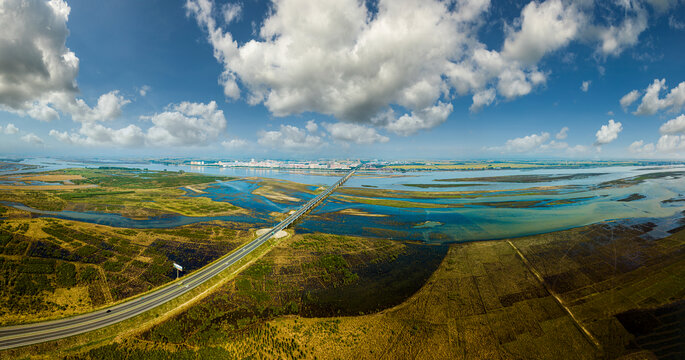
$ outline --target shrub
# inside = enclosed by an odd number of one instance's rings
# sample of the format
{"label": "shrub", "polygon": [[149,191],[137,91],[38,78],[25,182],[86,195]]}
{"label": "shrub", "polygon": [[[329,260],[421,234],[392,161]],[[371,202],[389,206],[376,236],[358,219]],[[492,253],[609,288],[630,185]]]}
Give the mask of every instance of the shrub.
{"label": "shrub", "polygon": [[56,271],[56,279],[57,285],[64,287],[70,287],[75,286],[77,282],[76,275],[76,269],[75,265],[67,262],[62,262],[57,266]]}

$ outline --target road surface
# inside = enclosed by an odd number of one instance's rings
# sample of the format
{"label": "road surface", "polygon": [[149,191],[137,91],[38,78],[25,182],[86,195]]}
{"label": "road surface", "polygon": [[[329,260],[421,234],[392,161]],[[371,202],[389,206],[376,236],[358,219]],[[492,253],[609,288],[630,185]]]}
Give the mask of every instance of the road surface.
{"label": "road surface", "polygon": [[236,251],[205,267],[194,272],[178,281],[165,286],[153,292],[108,308],[85,314],[64,319],[0,328],[0,350],[9,349],[54,340],[71,336],[102,328],[136,316],[165,303],[197,287],[239,261],[263,244],[279,231],[284,229],[300,218],[304,214],[316,206],[354,174],[355,168],[323,192],[305,204],[269,231],[253,240]]}

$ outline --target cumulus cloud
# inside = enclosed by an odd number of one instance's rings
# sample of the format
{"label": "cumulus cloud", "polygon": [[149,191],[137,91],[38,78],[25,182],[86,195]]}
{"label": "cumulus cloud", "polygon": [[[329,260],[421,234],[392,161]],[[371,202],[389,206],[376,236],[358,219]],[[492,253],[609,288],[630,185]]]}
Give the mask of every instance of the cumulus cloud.
{"label": "cumulus cloud", "polygon": [[520,25],[520,31],[511,31],[505,41],[502,53],[506,57],[530,64],[535,64],[547,53],[565,46],[576,37],[579,28],[586,19],[573,3],[565,4],[558,0],[550,0],[540,3],[531,1],[521,12],[521,17],[517,21]]}
{"label": "cumulus cloud", "polygon": [[682,114],[677,117],[666,122],[660,127],[660,133],[662,134],[656,143],[656,145],[652,143],[646,143],[642,140],[636,141],[631,144],[628,150],[633,153],[647,155],[660,154],[664,155],[669,154],[677,154],[685,151],[685,115]]}
{"label": "cumulus cloud", "polygon": [[641,93],[637,90],[632,90],[621,98],[619,102],[621,106],[624,110],[638,99]]}
{"label": "cumulus cloud", "polygon": [[50,121],[59,118],[59,113],[55,109],[51,107],[49,103],[45,101],[38,101],[33,103],[29,109],[25,111],[14,111],[22,115],[26,114],[32,118],[37,119],[43,121]]}
{"label": "cumulus cloud", "polygon": [[122,107],[131,102],[120,95],[118,89],[99,96],[96,106],[93,108],[89,107],[82,99],[77,99],[73,102],[66,102],[65,107],[71,114],[73,120],[80,122],[91,122],[106,121],[114,119],[120,116],[122,112]]}
{"label": "cumulus cloud", "polygon": [[566,149],[566,152],[570,155],[577,155],[587,153],[591,150],[588,146],[581,145],[579,144],[580,145],[571,146]]}
{"label": "cumulus cloud", "polygon": [[76,80],[79,68],[79,60],[75,54],[65,46],[68,33],[67,24],[70,8],[64,0],[5,0],[0,3],[0,23],[4,27],[0,36],[0,109],[45,121],[57,119],[60,112],[70,114],[75,121],[99,121],[118,116],[122,106],[129,102],[118,95],[116,91],[101,96],[96,107],[92,109],[81,99],[76,98],[78,91]]}
{"label": "cumulus cloud", "polygon": [[[502,53],[487,49],[476,37],[482,14],[489,9],[489,1],[459,1],[453,6],[436,0],[379,1],[376,12],[369,11],[364,2],[352,0],[324,0],[318,1],[288,0],[276,2],[259,30],[259,37],[240,45],[215,19],[214,3],[209,0],[188,0],[185,7],[207,33],[216,58],[225,66],[220,81],[228,98],[236,99],[244,95],[251,104],[263,103],[276,117],[311,111],[332,115],[346,123],[371,124],[402,135],[407,135],[442,124],[452,110],[449,94],[451,88],[459,94],[473,93],[472,112],[493,103],[498,93],[508,99],[525,95],[546,81],[546,75],[533,64],[543,55],[567,44],[577,31],[565,27],[579,23],[575,6],[565,6],[558,0],[550,0],[540,5],[530,4],[523,13],[520,21],[511,27]],[[392,109],[397,114],[392,121],[374,122]],[[537,39],[535,34],[542,29],[555,39]],[[321,21],[301,21],[302,17]],[[559,13],[563,20],[554,18]]]}
{"label": "cumulus cloud", "polygon": [[639,140],[634,142],[629,146],[629,150],[631,153],[638,154],[650,154],[654,152],[655,151],[655,147],[653,143],[646,143],[642,140]]}
{"label": "cumulus cloud", "polygon": [[545,153],[560,154],[564,153],[569,156],[578,156],[589,152],[591,147],[579,144],[575,145],[570,145],[566,142],[561,140],[566,139],[569,128],[564,126],[558,133],[554,135],[555,140],[550,133],[544,131],[539,133],[511,139],[507,140],[503,146],[487,147],[483,149],[493,151],[498,151],[502,153]]}
{"label": "cumulus cloud", "polygon": [[596,138],[595,145],[600,146],[611,142],[617,139],[618,135],[622,130],[622,124],[611,119],[606,125],[602,125],[600,129],[596,133]]}
{"label": "cumulus cloud", "polygon": [[496,94],[495,90],[491,88],[491,89],[482,90],[474,94],[472,100],[473,102],[470,108],[470,111],[475,112],[479,111],[483,107],[491,104],[495,99]]}
{"label": "cumulus cloud", "polygon": [[[145,131],[133,124],[119,129],[110,128],[93,121],[84,121],[77,133],[62,132],[55,130],[50,131],[50,135],[65,143],[81,145],[106,145],[113,146],[134,147],[146,145],[151,146],[204,146],[216,140],[224,131],[226,127],[226,120],[222,110],[218,109],[217,103],[213,101],[207,104],[199,103],[183,102],[179,104],[173,104],[167,107],[166,111],[149,116],[141,116],[142,120],[150,121],[152,125]],[[109,109],[107,105],[103,109]],[[103,114],[108,112],[103,110]]]}
{"label": "cumulus cloud", "polygon": [[206,104],[200,103],[183,102],[179,104],[170,106],[167,111],[147,117],[141,117],[144,119],[150,120],[154,125],[147,130],[147,142],[153,145],[180,146],[186,146],[207,145],[211,142],[217,139],[220,134],[226,129],[226,121],[223,111],[219,109],[215,101],[212,101]]}
{"label": "cumulus cloud", "polygon": [[279,130],[273,131],[260,131],[258,134],[259,137],[258,142],[260,145],[282,150],[298,152],[299,151],[307,151],[319,148],[324,144],[323,139],[319,136],[309,133],[305,130],[295,126],[282,124]]}
{"label": "cumulus cloud", "polygon": [[223,147],[229,150],[233,150],[245,148],[248,144],[246,140],[242,139],[233,139],[225,141],[221,143]]}
{"label": "cumulus cloud", "polygon": [[34,145],[43,145],[44,143],[43,139],[33,133],[29,133],[21,137],[20,139],[25,142]]}
{"label": "cumulus cloud", "polygon": [[589,89],[589,85],[590,87],[591,81],[589,80],[585,81],[583,81],[580,88],[582,90],[580,91],[587,92]]}
{"label": "cumulus cloud", "polygon": [[110,146],[133,147],[143,146],[145,142],[145,134],[140,128],[132,124],[120,129],[114,129],[95,123],[83,123],[78,133],[61,132],[54,129],[50,131],[49,135],[64,143],[75,145],[100,146]]}
{"label": "cumulus cloud", "polygon": [[617,25],[612,24],[605,26],[592,26],[590,32],[598,37],[600,44],[597,50],[599,54],[617,56],[627,48],[634,45],[638,42],[639,35],[647,28],[648,18],[648,13],[646,9],[641,6],[639,2],[635,1],[622,1],[616,3],[623,7],[624,15],[623,22]]}
{"label": "cumulus cloud", "polygon": [[318,130],[318,126],[316,122],[313,120],[309,120],[306,125],[307,132],[308,131],[312,133],[316,132]]}
{"label": "cumulus cloud", "polygon": [[74,95],[77,91],[75,79],[78,72],[79,60],[65,45],[68,33],[67,22],[70,9],[66,2],[59,0],[44,1],[32,0],[5,0],[0,3],[0,22],[3,28],[0,38],[0,105],[13,110],[30,110],[36,101],[45,100],[55,93]]}
{"label": "cumulus cloud", "polygon": [[219,81],[227,98],[236,99],[243,97],[251,104],[263,104],[277,117],[313,111],[333,116],[343,122],[380,127],[401,135],[407,135],[440,125],[452,110],[450,103],[454,95],[472,95],[473,103],[469,109],[474,112],[495,102],[498,96],[507,100],[528,94],[547,81],[547,72],[538,69],[538,62],[545,56],[567,46],[577,40],[597,46],[597,53],[616,55],[635,43],[646,26],[646,12],[640,4],[626,1],[610,5],[611,11],[595,15],[595,4],[587,1],[548,0],[526,4],[518,18],[505,26],[505,41],[500,50],[490,49],[477,38],[490,4],[489,0],[464,0],[453,2],[433,0],[380,0],[373,9],[367,8],[367,2],[352,0],[276,0],[261,26],[255,29],[255,37],[240,44],[226,28],[241,12],[240,6],[226,5],[217,10],[213,0],[186,0],[186,10],[206,33],[216,59],[224,66]]}
{"label": "cumulus cloud", "polygon": [[561,140],[566,139],[568,135],[567,134],[567,133],[569,129],[568,127],[564,127],[555,135],[556,139]]}
{"label": "cumulus cloud", "polygon": [[685,151],[685,135],[669,135],[667,134],[660,137],[657,143],[656,147],[659,152],[666,153],[672,153]]}
{"label": "cumulus cloud", "polygon": [[685,115],[682,114],[677,117],[666,122],[660,128],[660,132],[663,134],[685,134]]}
{"label": "cumulus cloud", "polygon": [[[5,128],[4,130],[4,134],[9,135],[13,135],[17,133],[18,133],[19,129],[12,123],[8,123]],[[0,128],[1,130],[1,126]]]}
{"label": "cumulus cloud", "polygon": [[384,125],[386,129],[399,135],[406,136],[413,134],[421,130],[432,128],[444,122],[452,111],[454,105],[447,103],[447,104],[440,102],[435,106],[426,108],[416,111],[412,111],[411,114],[404,114],[398,118],[394,118],[391,116],[386,116],[385,119],[386,123]]}
{"label": "cumulus cloud", "polygon": [[373,128],[361,125],[350,123],[343,123],[340,122],[332,124],[325,123],[324,126],[333,139],[347,143],[365,144],[382,143],[389,141],[389,138],[380,134]]}
{"label": "cumulus cloud", "polygon": [[542,150],[557,150],[566,149],[569,147],[568,143],[562,141],[558,141],[552,140],[547,143],[542,143],[544,144],[539,145],[539,149]]}
{"label": "cumulus cloud", "polygon": [[508,140],[505,144],[505,150],[512,152],[529,152],[539,147],[548,141],[550,137],[550,134],[546,132],[542,132],[539,134],[533,134],[526,136],[512,139]]}
{"label": "cumulus cloud", "polygon": [[[435,1],[380,1],[376,15],[371,16],[364,3],[356,1],[315,1],[288,0],[275,3],[274,10],[264,22],[259,32],[262,41],[252,40],[242,46],[237,45],[230,33],[224,31],[212,16],[213,3],[207,0],[187,1],[187,9],[208,33],[210,42],[214,47],[216,58],[225,65],[221,80],[227,98],[239,98],[241,90],[237,80],[246,88],[248,101],[253,104],[263,103],[276,117],[311,111],[332,115],[347,122],[367,123],[391,104],[397,104],[415,113],[426,112],[439,105],[446,83],[441,76],[457,48],[465,45],[465,35],[457,33],[461,21],[471,21],[457,18],[443,3]],[[303,17],[321,21],[300,21]],[[437,124],[433,122],[424,122],[425,126]],[[469,1],[457,6],[472,5]]]}
{"label": "cumulus cloud", "polygon": [[665,79],[655,79],[646,89],[643,97],[637,109],[634,113],[636,115],[653,115],[659,111],[666,110],[674,112],[681,110],[685,105],[685,81],[680,83],[680,84],[669,91],[664,98],[660,98],[660,93],[664,90],[668,89],[665,82]]}

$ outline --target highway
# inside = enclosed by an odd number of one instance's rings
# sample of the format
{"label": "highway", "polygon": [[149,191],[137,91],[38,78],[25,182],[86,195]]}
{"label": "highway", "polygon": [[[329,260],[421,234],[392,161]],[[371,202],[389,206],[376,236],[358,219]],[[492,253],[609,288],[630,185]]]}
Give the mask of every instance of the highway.
{"label": "highway", "polygon": [[68,337],[102,328],[136,316],[178,297],[192,290],[236,263],[263,244],[279,231],[283,230],[296,221],[304,214],[315,207],[323,200],[353,175],[356,169],[353,169],[320,194],[313,198],[266,233],[260,236],[233,252],[177,281],[162,287],[155,291],[108,308],[77,316],[56,320],[0,328],[0,350],[24,346]]}

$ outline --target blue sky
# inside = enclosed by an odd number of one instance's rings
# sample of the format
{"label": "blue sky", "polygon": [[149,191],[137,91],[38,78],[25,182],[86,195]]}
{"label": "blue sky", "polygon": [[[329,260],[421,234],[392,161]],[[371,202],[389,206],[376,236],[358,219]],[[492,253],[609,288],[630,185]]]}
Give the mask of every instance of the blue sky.
{"label": "blue sky", "polygon": [[677,0],[595,2],[591,1],[491,2],[485,0],[441,1],[277,1],[245,0],[238,2],[200,0],[178,1],[6,1],[0,4],[0,23],[11,25],[0,38],[0,154],[20,156],[38,155],[118,157],[307,158],[335,157],[394,158],[573,158],[596,159],[629,158],[685,159],[685,65],[685,2]]}

